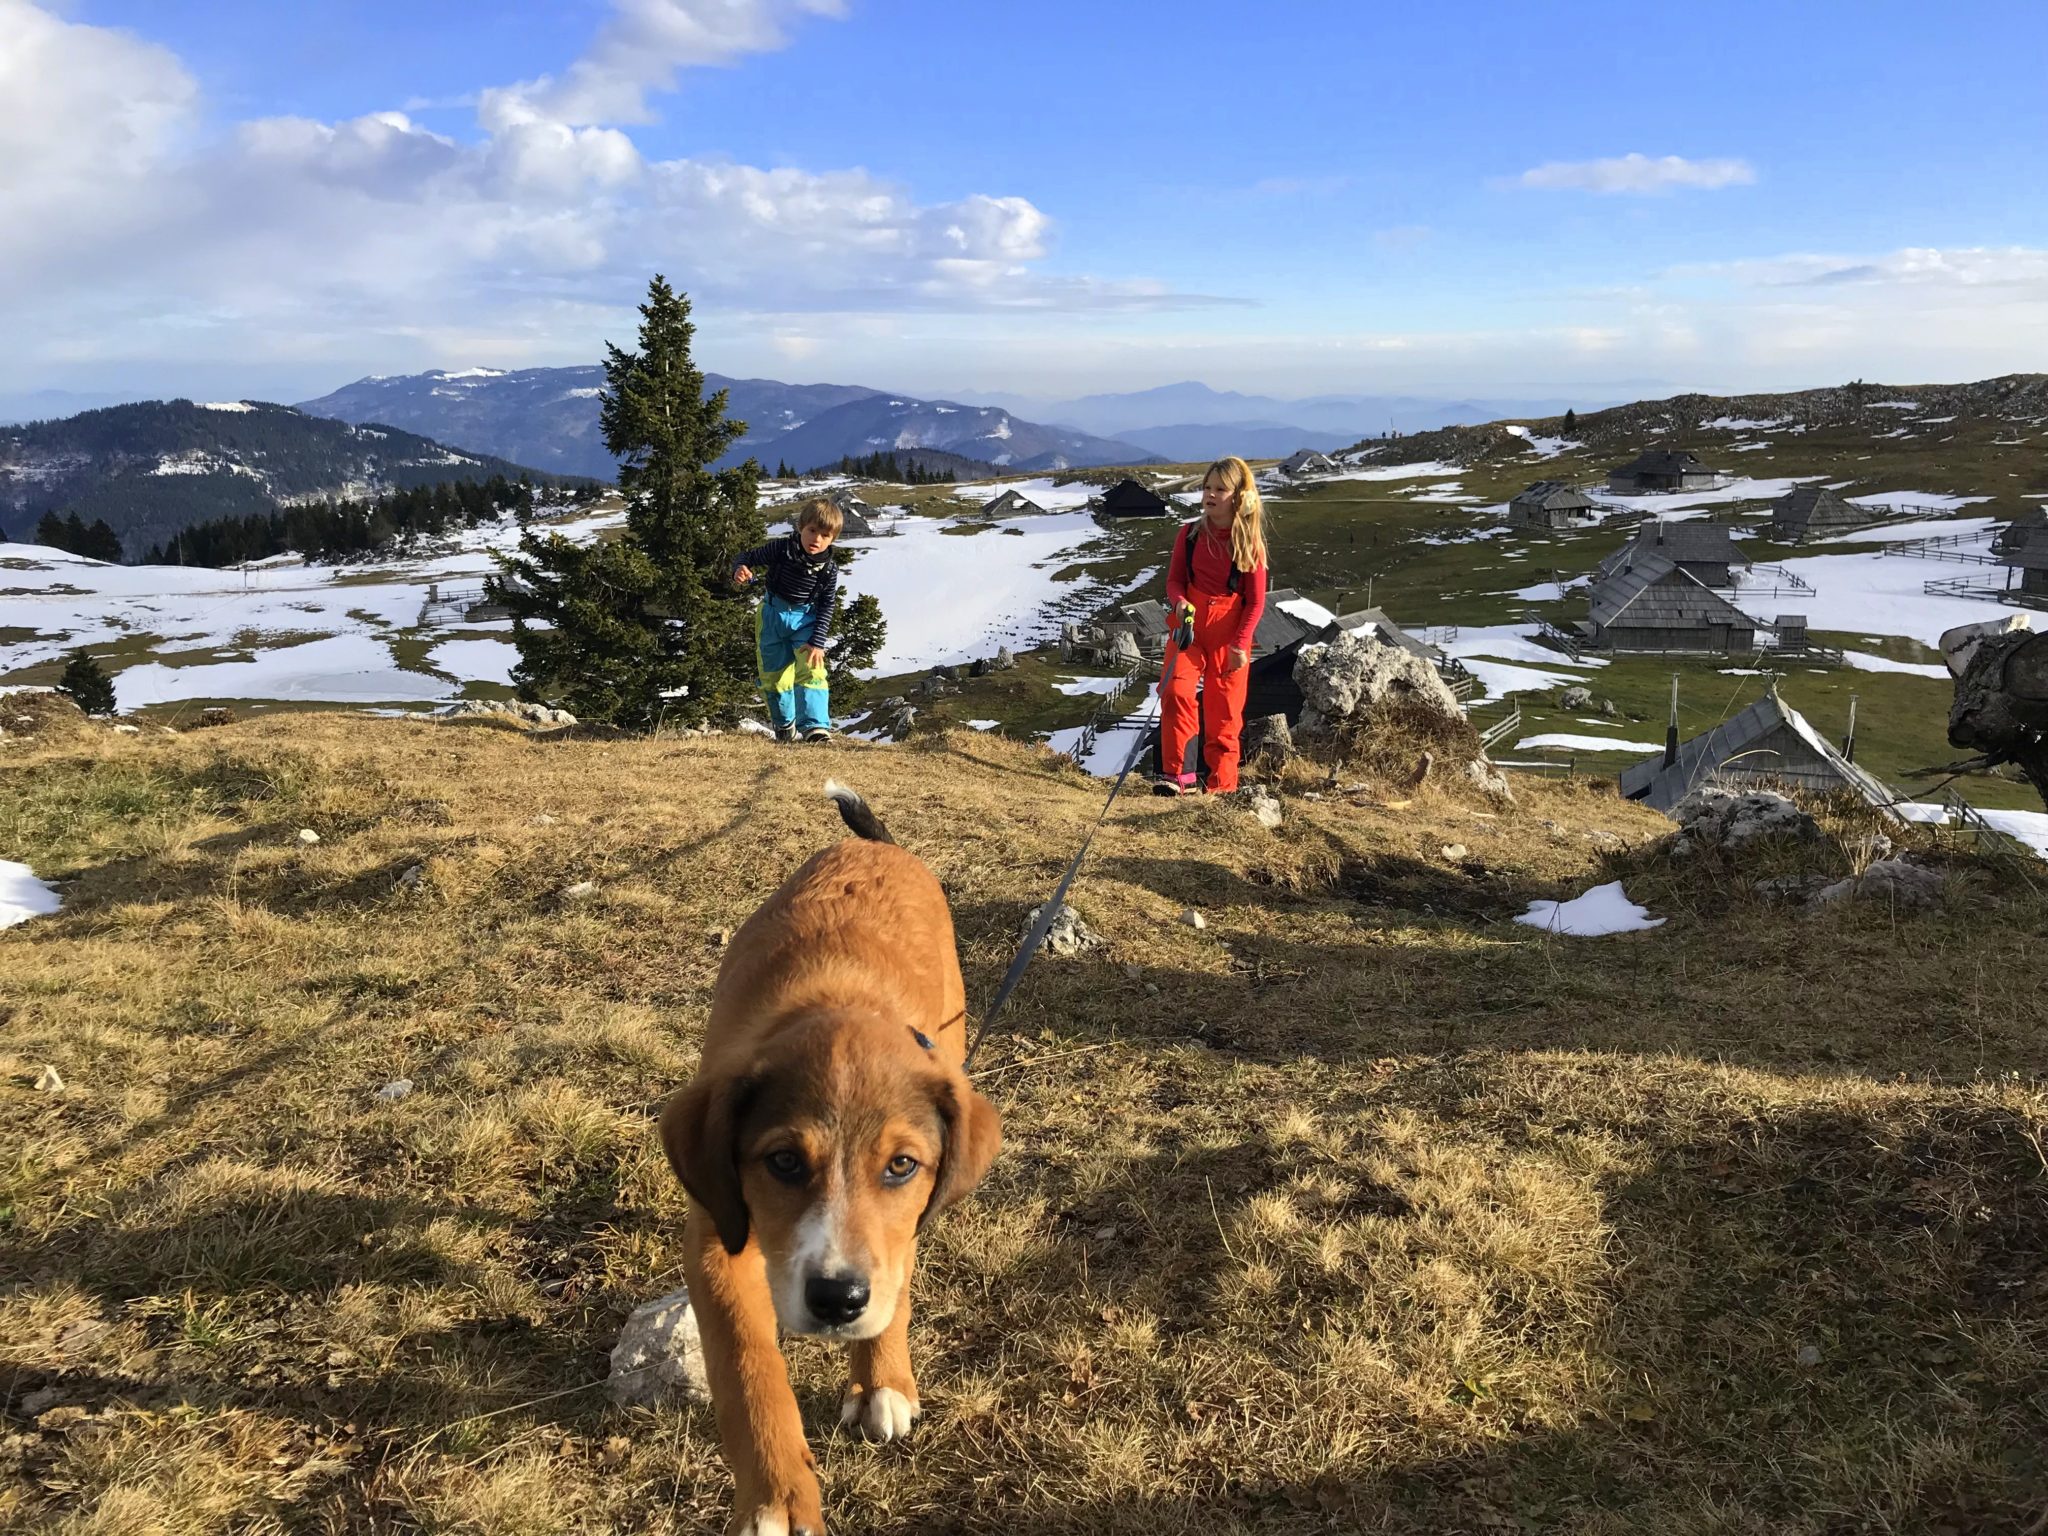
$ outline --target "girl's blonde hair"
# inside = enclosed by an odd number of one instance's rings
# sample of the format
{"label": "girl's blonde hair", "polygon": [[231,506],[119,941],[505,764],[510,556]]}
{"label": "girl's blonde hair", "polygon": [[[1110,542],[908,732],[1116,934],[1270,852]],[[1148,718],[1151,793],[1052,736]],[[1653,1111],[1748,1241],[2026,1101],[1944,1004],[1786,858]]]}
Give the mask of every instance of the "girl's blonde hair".
{"label": "girl's blonde hair", "polygon": [[1228,456],[1213,463],[1203,476],[1203,485],[1212,476],[1223,478],[1225,488],[1235,496],[1236,512],[1231,535],[1232,564],[1240,571],[1249,572],[1267,563],[1267,550],[1263,528],[1262,502],[1251,468],[1242,457]]}

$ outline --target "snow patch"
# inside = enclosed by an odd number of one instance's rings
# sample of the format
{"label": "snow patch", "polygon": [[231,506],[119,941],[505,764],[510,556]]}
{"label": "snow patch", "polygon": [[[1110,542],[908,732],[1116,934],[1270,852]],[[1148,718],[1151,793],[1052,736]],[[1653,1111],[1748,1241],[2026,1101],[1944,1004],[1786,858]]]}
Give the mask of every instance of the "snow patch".
{"label": "snow patch", "polygon": [[1631,753],[1645,755],[1661,751],[1662,743],[1640,743],[1608,738],[1566,733],[1547,733],[1525,738],[1517,742],[1516,751],[1546,748],[1559,748],[1592,752]]}
{"label": "snow patch", "polygon": [[1568,902],[1536,901],[1514,921],[1566,936],[1597,936],[1649,929],[1661,925],[1666,919],[1649,917],[1646,909],[1627,899],[1620,880],[1594,888]]}
{"label": "snow patch", "polygon": [[15,926],[33,917],[52,914],[59,910],[62,901],[54,888],[37,878],[26,864],[0,859],[0,928]]}

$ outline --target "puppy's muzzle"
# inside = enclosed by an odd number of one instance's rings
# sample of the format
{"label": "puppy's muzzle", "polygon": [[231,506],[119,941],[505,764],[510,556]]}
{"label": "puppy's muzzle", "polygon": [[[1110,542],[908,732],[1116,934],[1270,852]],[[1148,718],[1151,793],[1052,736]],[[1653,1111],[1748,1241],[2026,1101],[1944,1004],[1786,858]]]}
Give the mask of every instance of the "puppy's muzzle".
{"label": "puppy's muzzle", "polygon": [[870,1288],[866,1278],[814,1276],[806,1279],[804,1294],[807,1309],[817,1322],[827,1328],[841,1328],[856,1322],[866,1310],[870,1299]]}

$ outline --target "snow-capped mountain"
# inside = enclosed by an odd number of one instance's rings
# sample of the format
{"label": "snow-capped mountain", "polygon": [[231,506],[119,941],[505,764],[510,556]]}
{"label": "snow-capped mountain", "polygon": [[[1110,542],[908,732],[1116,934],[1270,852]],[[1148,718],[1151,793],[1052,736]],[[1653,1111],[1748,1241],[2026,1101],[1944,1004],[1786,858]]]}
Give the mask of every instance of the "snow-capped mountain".
{"label": "snow-capped mountain", "polygon": [[[484,368],[365,378],[300,406],[300,410],[351,422],[392,425],[552,471],[609,480],[616,474],[616,462],[603,446],[598,420],[598,395],[604,383],[603,368],[595,365],[502,371]],[[836,406],[877,394],[866,387],[830,384],[800,385],[706,374],[706,391],[728,390],[728,414],[746,422],[749,430],[727,459],[735,463],[753,453],[772,469],[777,461],[767,446],[779,435]]]}
{"label": "snow-capped mountain", "polygon": [[[798,384],[706,374],[705,388],[728,391],[728,411],[749,429],[720,463],[754,457],[771,470],[784,463],[801,471],[880,451],[927,448],[1005,467],[1042,468],[1149,462],[1154,456],[1128,443],[1106,441],[1075,429],[1040,426],[1002,410],[920,400],[852,385]],[[300,406],[305,411],[353,422],[395,426],[560,473],[612,478],[616,465],[601,443],[597,398],[605,380],[600,366],[589,366],[502,371],[480,368],[364,379]]]}
{"label": "snow-capped mountain", "polygon": [[0,429],[0,525],[16,537],[27,537],[44,511],[77,511],[87,523],[104,518],[131,556],[195,523],[224,517],[267,514],[275,505],[324,498],[363,498],[416,486],[526,474],[519,465],[392,428],[358,427],[272,403],[241,401],[207,403],[173,400],[114,406],[58,420]]}

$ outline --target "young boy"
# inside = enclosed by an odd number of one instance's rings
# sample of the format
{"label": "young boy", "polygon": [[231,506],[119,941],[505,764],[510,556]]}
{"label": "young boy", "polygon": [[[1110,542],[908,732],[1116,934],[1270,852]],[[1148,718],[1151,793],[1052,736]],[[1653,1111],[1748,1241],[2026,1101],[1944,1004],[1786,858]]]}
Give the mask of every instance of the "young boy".
{"label": "young boy", "polygon": [[823,663],[839,578],[831,547],[844,522],[840,508],[827,498],[816,498],[801,505],[794,520],[795,532],[738,556],[732,576],[741,586],[751,582],[759,571],[768,589],[757,615],[757,653],[761,684],[777,740],[821,742],[830,740],[829,692]]}

